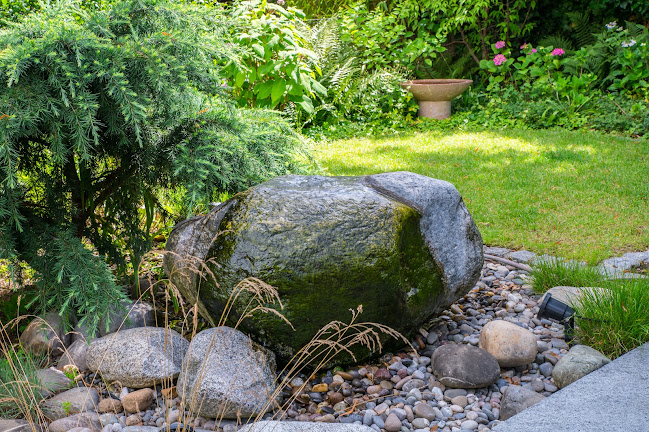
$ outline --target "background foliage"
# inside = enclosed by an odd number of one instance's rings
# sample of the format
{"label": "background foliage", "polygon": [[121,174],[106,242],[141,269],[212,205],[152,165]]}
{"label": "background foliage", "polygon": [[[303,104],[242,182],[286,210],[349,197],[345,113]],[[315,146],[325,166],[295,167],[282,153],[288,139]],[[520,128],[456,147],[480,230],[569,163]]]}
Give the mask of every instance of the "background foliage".
{"label": "background foliage", "polygon": [[174,4],[164,1],[138,0],[116,3],[107,8],[89,12],[70,2],[55,3],[0,32],[0,133],[0,257],[14,264],[25,259],[36,271],[42,309],[57,308],[62,311],[75,311],[88,319],[92,328],[109,307],[123,296],[107,263],[115,264],[120,274],[129,262],[136,268],[142,255],[151,247],[151,227],[160,191],[183,188],[187,210],[207,201],[218,191],[237,191],[265,179],[299,169],[295,157],[303,145],[296,133],[274,112],[237,109],[221,85],[221,70],[238,54],[227,45],[228,28],[220,14],[207,14],[204,7]]}

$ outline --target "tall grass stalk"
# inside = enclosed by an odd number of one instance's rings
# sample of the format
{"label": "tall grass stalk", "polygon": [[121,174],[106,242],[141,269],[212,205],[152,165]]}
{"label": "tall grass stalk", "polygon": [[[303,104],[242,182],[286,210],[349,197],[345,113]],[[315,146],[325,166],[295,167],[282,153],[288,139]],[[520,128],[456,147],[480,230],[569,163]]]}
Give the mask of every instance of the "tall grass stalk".
{"label": "tall grass stalk", "polygon": [[16,328],[19,319],[15,319],[4,325],[0,322],[0,418],[22,417],[26,419],[36,432],[35,425],[43,424],[45,417],[40,408],[43,397],[41,390],[40,379],[37,372],[43,359],[25,353],[19,348],[12,344],[10,336],[9,329]]}
{"label": "tall grass stalk", "polygon": [[532,279],[532,286],[535,292],[541,294],[554,287],[561,286],[584,287],[593,287],[600,286],[604,280],[604,276],[592,267],[583,264],[573,260],[564,260],[554,258],[550,259],[542,259],[532,265],[532,271],[530,275]]}
{"label": "tall grass stalk", "polygon": [[611,358],[615,358],[649,341],[649,280],[645,279],[613,280],[600,285],[604,290],[584,290],[583,297],[575,303],[577,318],[576,322],[577,326],[576,335],[580,342],[600,351]]}
{"label": "tall grass stalk", "polygon": [[[295,377],[302,373],[317,374],[330,363],[335,356],[343,353],[354,359],[352,348],[358,344],[372,351],[380,350],[385,337],[398,338],[408,345],[408,340],[398,332],[382,324],[358,322],[362,311],[362,304],[357,309],[352,311],[350,322],[333,321],[322,328],[305,347],[301,349],[276,377],[273,388],[268,388],[264,405],[259,408],[259,414],[252,419],[239,418],[238,423],[254,423],[262,419],[266,412],[276,411],[273,419],[279,418],[277,414],[288,409],[298,396],[307,389],[308,379],[282,406],[278,402],[283,391]],[[44,399],[39,390],[39,384],[36,371],[40,367],[32,357],[23,355],[11,344],[6,325],[0,334],[0,349],[6,360],[0,359],[0,411],[3,415],[26,418],[35,431],[37,427],[47,427],[48,421],[40,407]],[[186,282],[197,277],[198,294],[188,302],[184,301],[177,286],[172,282],[173,278],[161,279],[149,285],[148,289],[140,294],[140,300],[144,297],[151,297],[155,310],[164,310],[164,319],[155,325],[169,329],[173,328],[191,340],[202,328],[198,316],[206,313],[199,301],[201,281],[215,277],[206,262],[190,257],[182,257],[177,268],[171,269],[172,273],[178,271]],[[209,326],[225,326],[238,300],[246,299],[244,310],[237,310],[238,315],[234,328],[238,328],[243,319],[255,313],[273,313],[291,324],[282,314],[283,306],[276,288],[255,278],[246,278],[234,288],[219,320],[208,318]],[[181,402],[180,409],[189,411],[189,417],[198,417],[203,401],[195,391]],[[156,384],[156,389],[172,389],[176,383],[174,379],[168,378]],[[120,392],[122,385],[118,382],[105,383],[111,392]],[[162,287],[164,294],[164,305],[158,305],[155,294]],[[234,376],[258,372],[251,369],[251,365],[242,365],[246,370],[237,371]],[[225,349],[229,341],[223,341],[224,348],[216,346],[214,337],[210,343],[211,349]],[[172,321],[168,318],[177,310],[183,319]],[[173,399],[173,392],[163,393],[163,399]],[[221,413],[229,411],[230,406],[224,405]],[[126,322],[126,317],[117,331],[118,334]],[[165,400],[165,406],[171,406],[171,400]],[[190,430],[186,421],[182,430]],[[199,371],[199,376],[204,376],[206,370]],[[216,420],[219,425],[222,415]],[[168,343],[173,343],[170,337]],[[173,347],[168,351],[173,353]]]}

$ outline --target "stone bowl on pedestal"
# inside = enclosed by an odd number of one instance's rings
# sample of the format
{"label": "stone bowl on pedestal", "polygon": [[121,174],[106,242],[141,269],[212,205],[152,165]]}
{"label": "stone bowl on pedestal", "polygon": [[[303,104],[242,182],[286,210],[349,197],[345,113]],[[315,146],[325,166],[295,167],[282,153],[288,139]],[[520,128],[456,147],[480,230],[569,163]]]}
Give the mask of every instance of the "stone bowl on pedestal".
{"label": "stone bowl on pedestal", "polygon": [[399,84],[404,89],[410,91],[418,102],[419,106],[419,117],[442,119],[450,118],[451,112],[451,100],[465,92],[473,81],[466,79],[422,79],[403,82]]}

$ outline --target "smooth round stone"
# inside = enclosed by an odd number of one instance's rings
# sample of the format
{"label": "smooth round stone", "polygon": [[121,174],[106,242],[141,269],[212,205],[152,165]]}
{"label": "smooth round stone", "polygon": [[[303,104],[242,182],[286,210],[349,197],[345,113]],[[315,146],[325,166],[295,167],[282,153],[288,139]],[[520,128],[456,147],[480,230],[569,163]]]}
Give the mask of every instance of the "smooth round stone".
{"label": "smooth round stone", "polygon": [[500,368],[498,362],[495,357],[485,350],[475,347],[467,345],[447,344],[436,349],[433,355],[431,365],[436,376],[441,383],[449,387],[460,388],[477,388],[486,387],[495,382],[500,378]]}
{"label": "smooth round stone", "polygon": [[421,380],[425,379],[425,375],[421,371],[417,370],[412,373],[412,377],[413,379],[417,379]]}
{"label": "smooth round stone", "polygon": [[477,412],[473,411],[470,411],[466,413],[466,418],[469,420],[476,420],[478,417],[479,419],[479,414]]}
{"label": "smooth round stone", "polygon": [[388,416],[384,423],[384,427],[386,431],[391,432],[397,432],[401,430],[401,420],[394,414],[392,413],[388,415]]}
{"label": "smooth round stone", "polygon": [[484,326],[480,333],[479,342],[479,346],[490,353],[497,359],[498,363],[501,367],[512,367],[526,365],[533,362],[536,358],[537,350],[536,336],[530,331],[510,322],[500,320],[493,321]]}
{"label": "smooth round stone", "polygon": [[434,420],[436,416],[435,413],[434,408],[430,406],[425,403],[420,403],[415,406],[413,412],[415,416],[426,419],[430,421]]}
{"label": "smooth round stone", "polygon": [[546,382],[545,384],[544,382],[544,387],[545,391],[551,392],[555,392],[559,389],[554,385]]}
{"label": "smooth round stone", "polygon": [[389,412],[395,414],[399,419],[401,421],[405,420],[407,417],[407,412],[404,410],[406,409],[398,408],[394,408]]}
{"label": "smooth round stone", "polygon": [[451,401],[452,404],[459,406],[463,408],[467,406],[468,404],[468,400],[466,396],[457,396],[451,399]]}
{"label": "smooth round stone", "polygon": [[382,388],[387,390],[391,390],[394,388],[394,384],[390,381],[384,380],[380,382],[381,389]]}
{"label": "smooth round stone", "polygon": [[428,428],[430,425],[430,421],[424,418],[415,418],[412,423],[413,428],[418,429],[423,429]]}
{"label": "smooth round stone", "polygon": [[562,388],[568,385],[605,365],[609,363],[610,359],[598,351],[590,347],[583,345],[576,345],[563,357],[558,362],[554,368],[552,374],[553,380],[558,388]]}
{"label": "smooth round stone", "polygon": [[373,419],[373,424],[377,425],[379,428],[383,429],[385,426],[384,420],[378,415],[374,416],[373,415],[372,421]]}
{"label": "smooth round stone", "polygon": [[462,421],[461,428],[463,430],[474,430],[478,428],[478,424],[476,421],[472,420],[467,420],[463,422]]}
{"label": "smooth round stone", "polygon": [[408,381],[400,388],[404,391],[409,392],[414,389],[418,389],[423,388],[427,385],[426,384],[422,379],[412,379]]}
{"label": "smooth round stone", "polygon": [[530,385],[533,391],[534,390],[536,392],[541,392],[545,390],[545,386],[543,382],[543,381],[537,379],[537,380],[532,381]]}
{"label": "smooth round stone", "polygon": [[372,385],[367,388],[367,394],[371,395],[376,394],[378,394],[383,388],[379,385]]}
{"label": "smooth round stone", "polygon": [[554,366],[549,362],[545,362],[539,365],[539,370],[542,375],[546,377],[550,377],[552,374]]}
{"label": "smooth round stone", "polygon": [[450,407],[452,411],[456,413],[463,412],[464,410],[464,408],[458,405],[451,405]]}

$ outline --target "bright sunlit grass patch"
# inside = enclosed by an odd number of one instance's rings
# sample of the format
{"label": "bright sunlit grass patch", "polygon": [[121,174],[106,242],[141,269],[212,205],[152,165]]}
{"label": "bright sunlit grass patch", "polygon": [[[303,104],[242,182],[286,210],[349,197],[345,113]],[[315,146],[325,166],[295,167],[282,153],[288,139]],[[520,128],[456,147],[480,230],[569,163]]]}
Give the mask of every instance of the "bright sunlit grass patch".
{"label": "bright sunlit grass patch", "polygon": [[405,170],[452,182],[461,193],[487,244],[526,249],[594,262],[630,250],[646,250],[649,245],[649,141],[623,138],[593,133],[565,131],[506,131],[452,132],[435,131],[405,136],[351,139],[322,143],[316,148],[316,157],[328,175],[356,175]]}

